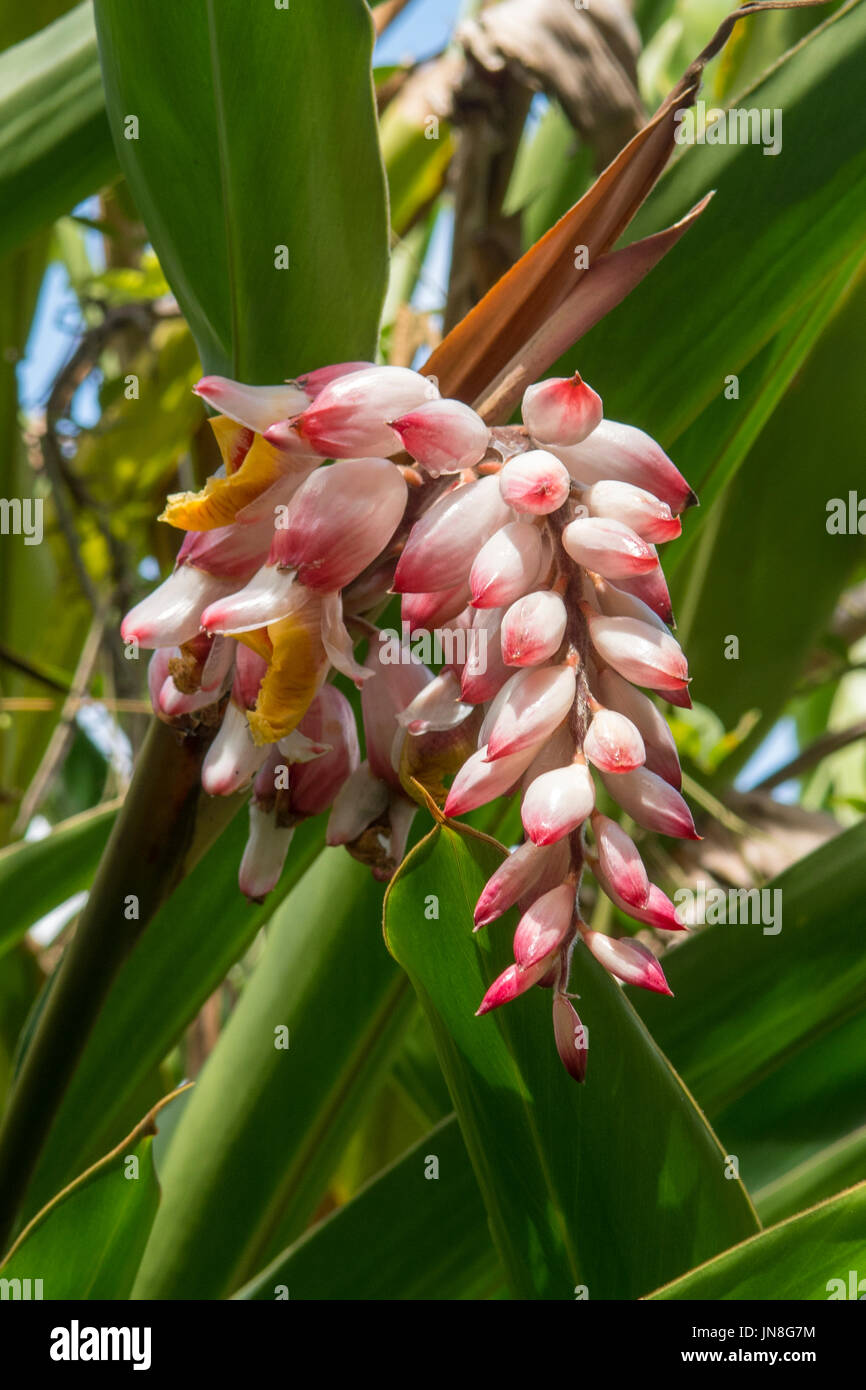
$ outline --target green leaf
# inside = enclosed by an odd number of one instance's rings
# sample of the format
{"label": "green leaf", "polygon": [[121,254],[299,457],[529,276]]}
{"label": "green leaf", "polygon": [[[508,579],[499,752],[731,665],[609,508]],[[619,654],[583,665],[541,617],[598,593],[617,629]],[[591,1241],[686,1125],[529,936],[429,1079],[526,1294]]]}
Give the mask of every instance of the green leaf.
{"label": "green leaf", "polygon": [[20,244],[33,232],[63,214],[116,175],[117,163],[106,118],[92,7],[88,0],[44,29],[0,55],[0,202],[5,210],[0,229],[0,255]]}
{"label": "green leaf", "polygon": [[161,908],[124,965],[99,1016],[61,1106],[27,1195],[26,1212],[33,1213],[99,1153],[114,1143],[128,1121],[129,1105],[212,993],[322,849],[323,821],[306,822],[296,833],[284,874],[278,888],[263,905],[249,904],[237,888],[237,873],[248,829],[248,817],[241,813]]}
{"label": "green leaf", "polygon": [[[170,0],[97,0],[96,14],[110,123],[118,156],[163,267],[195,335],[205,370],[224,372],[246,381],[273,380],[276,360],[284,377],[334,360],[335,337],[343,360],[371,355],[387,269],[387,216],[370,67],[373,24],[362,0],[346,0],[328,14],[325,36],[321,11],[314,5],[248,7],[201,0],[179,6]],[[138,118],[137,138],[130,138],[129,116]]]}
{"label": "green leaf", "polygon": [[[777,156],[767,156],[753,143],[686,146],[629,228],[629,241],[673,224],[710,189],[717,190],[711,205],[684,241],[625,302],[582,340],[577,351],[582,372],[605,396],[606,414],[639,424],[668,447],[724,389],[724,376],[741,371],[805,299],[862,244],[866,233],[866,204],[859,193],[866,170],[866,111],[859,95],[859,76],[866,54],[866,8],[854,0],[788,55],[753,89],[737,97],[737,107],[783,110],[783,149]],[[693,468],[689,478],[699,492],[703,474]],[[713,465],[713,455],[705,459],[705,472]]]}
{"label": "green leaf", "polygon": [[[581,993],[580,1013],[591,1040],[588,1081],[580,1088],[565,1073],[554,1050],[549,994],[536,989],[507,1008],[479,1019],[473,1016],[489,982],[509,958],[509,923],[503,920],[473,940],[471,910],[484,882],[501,859],[501,850],[489,840],[444,826],[434,830],[408,857],[389,889],[385,928],[390,947],[409,973],[435,1034],[440,1058],[510,1284],[518,1297],[572,1299],[577,1285],[587,1284],[590,1298],[632,1298],[755,1230],[757,1223],[742,1186],[724,1178],[724,1158],[717,1140],[616,985],[580,946],[571,979]],[[424,908],[434,895],[439,918],[427,921]],[[635,1162],[635,1135],[641,1137],[639,1162]]]}
{"label": "green leaf", "polygon": [[721,1300],[766,1299],[769,1294],[775,1301],[860,1297],[858,1274],[850,1281],[849,1272],[862,1269],[866,1260],[866,1184],[861,1184],[838,1197],[758,1235],[651,1295],[657,1300]]}
{"label": "green leaf", "polygon": [[849,1135],[816,1154],[755,1194],[756,1206],[764,1223],[769,1225],[795,1214],[855,1183],[862,1175],[866,1158],[866,1126],[862,1126]]}
{"label": "green leaf", "polygon": [[[277,1297],[279,1285],[285,1287],[291,1300],[444,1300],[485,1298],[502,1284],[502,1272],[491,1240],[485,1210],[455,1117],[446,1118],[386,1171],[376,1177],[350,1202],[314,1228],[234,1295],[242,1300],[269,1301]],[[437,1159],[436,1176],[432,1176],[431,1158]]]}
{"label": "green leaf", "polygon": [[[729,776],[766,733],[779,714],[807,658],[828,623],[840,591],[866,555],[866,541],[860,534],[832,534],[827,531],[829,499],[844,499],[862,483],[862,469],[849,441],[866,433],[866,408],[856,356],[850,349],[866,311],[866,281],[861,280],[804,362],[797,350],[790,365],[800,369],[736,476],[713,506],[684,563],[675,569],[671,589],[698,699],[706,691],[726,727],[735,724],[746,710],[759,709],[763,718],[723,770]],[[742,376],[741,402],[724,402],[734,412],[761,398],[775,358],[786,361],[775,344]],[[725,659],[726,639],[730,633],[739,637],[739,660]],[[718,408],[708,413],[707,425],[719,425],[718,437],[723,437]],[[841,292],[837,279],[827,293],[837,306]],[[826,319],[826,306],[817,302],[817,324]],[[734,553],[748,557],[748,564],[730,564]],[[809,564],[791,564],[796,555],[809,555]]]}
{"label": "green leaf", "polygon": [[161,1101],[124,1141],[55,1197],[26,1227],[0,1267],[0,1277],[8,1280],[42,1279],[42,1297],[54,1300],[127,1299],[159,1204],[159,1188],[153,1163],[152,1149],[158,1111],[174,1097],[170,1096]]}
{"label": "green leaf", "polygon": [[[163,1201],[136,1285],[137,1298],[223,1297],[235,1290],[303,1229],[316,1209],[349,1136],[390,1067],[394,1049],[413,1002],[407,982],[386,953],[378,929],[382,890],[366,869],[340,850],[326,850],[277,914],[270,928],[267,946],[199,1080],[173,1140],[163,1169]],[[289,1047],[279,1046],[280,1028],[289,1028]],[[282,1243],[272,1250],[269,1243],[278,1227]]]}
{"label": "green leaf", "polygon": [[116,815],[117,803],[111,803],[70,818],[56,826],[49,835],[39,840],[18,842],[0,851],[0,894],[4,907],[0,930],[0,957],[12,948],[42,916],[82,889],[88,887]]}
{"label": "green leaf", "polygon": [[781,904],[781,930],[774,934],[760,925],[713,924],[672,952],[665,961],[666,976],[678,1000],[673,1009],[644,994],[635,1003],[642,1018],[705,1109],[713,1117],[782,1062],[866,1006],[866,957],[860,948],[864,922],[864,883],[866,879],[866,822],[829,841],[784,872],[763,891],[782,895],[766,902]]}
{"label": "green leaf", "polygon": [[763,1220],[776,1221],[835,1193],[859,1178],[860,1171],[848,1165],[857,1161],[858,1135],[862,1135],[864,1091],[866,1087],[866,1009],[801,1048],[792,1048],[781,1063],[713,1118],[730,1151],[738,1156],[741,1175],[752,1193]]}

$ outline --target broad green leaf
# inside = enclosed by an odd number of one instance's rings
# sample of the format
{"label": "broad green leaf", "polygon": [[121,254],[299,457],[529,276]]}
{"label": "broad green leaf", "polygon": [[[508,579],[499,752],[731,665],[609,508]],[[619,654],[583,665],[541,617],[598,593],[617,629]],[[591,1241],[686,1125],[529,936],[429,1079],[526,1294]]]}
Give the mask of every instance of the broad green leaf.
{"label": "broad green leaf", "polygon": [[713,1117],[728,1150],[738,1156],[740,1171],[763,1216],[776,1221],[836,1192],[859,1178],[860,1173],[847,1167],[856,1151],[864,1120],[864,1095],[866,1091],[866,1009],[801,1047],[793,1047],[774,1069]]}
{"label": "broad green leaf", "polygon": [[[581,993],[580,1013],[591,1040],[589,1074],[584,1088],[568,1078],[556,1055],[550,1017],[550,995],[537,989],[507,1008],[480,1019],[473,1016],[488,983],[508,960],[510,924],[506,919],[472,939],[472,907],[484,882],[501,858],[501,850],[488,840],[444,826],[436,828],[408,857],[389,889],[385,932],[390,947],[409,973],[435,1034],[439,1055],[510,1285],[518,1297],[572,1299],[577,1286],[587,1285],[590,1298],[632,1298],[650,1290],[675,1270],[681,1271],[755,1230],[757,1223],[742,1186],[725,1178],[723,1151],[698,1110],[616,986],[580,946],[571,982]],[[438,903],[438,919],[428,920],[427,906]]]}
{"label": "broad green leaf", "polygon": [[235,1295],[237,1299],[263,1301],[287,1296],[292,1300],[451,1300],[484,1298],[502,1283],[502,1274],[487,1224],[486,1214],[455,1117],[446,1118],[388,1169],[371,1181],[356,1197],[301,1238]]}
{"label": "broad green leaf", "polygon": [[796,1214],[826,1198],[832,1196],[860,1180],[866,1166],[866,1126],[862,1126],[851,1134],[822,1150],[755,1194],[756,1206],[764,1223],[769,1225]]}
{"label": "broad green leaf", "polygon": [[864,925],[864,884],[866,880],[866,823],[841,834],[792,866],[765,888],[767,906],[781,905],[781,931],[759,925],[722,924],[710,926],[669,954],[665,961],[666,975],[678,1002],[671,1009],[643,993],[635,1002],[642,1019],[704,1108],[713,1118],[782,1062],[866,1006],[866,956],[861,948]]}
{"label": "broad green leaf", "polygon": [[3,903],[3,916],[0,925],[0,957],[12,948],[42,916],[81,890],[88,887],[111,828],[117,808],[114,802],[70,818],[54,827],[49,835],[39,840],[18,842],[0,851],[0,897]]}
{"label": "broad green leaf", "polygon": [[[729,776],[776,720],[810,652],[825,629],[841,590],[866,555],[866,539],[858,534],[833,534],[828,531],[828,505],[833,498],[842,499],[847,513],[849,494],[862,484],[862,467],[849,442],[866,432],[866,408],[857,361],[849,346],[860,331],[866,304],[866,282],[861,279],[803,364],[796,352],[790,365],[800,369],[725,493],[717,499],[684,564],[674,571],[672,591],[698,698],[705,690],[726,727],[734,726],[746,710],[759,709],[763,718],[722,772]],[[768,368],[754,380],[753,363],[743,377],[740,402],[724,402],[728,410],[748,410],[765,388]],[[739,640],[739,659],[725,659],[726,638],[733,633]],[[748,558],[748,563],[730,564],[734,553]],[[719,424],[719,406],[706,419]],[[808,556],[808,563],[791,563],[799,555]]]}
{"label": "broad green leaf", "polygon": [[[353,1128],[390,1068],[396,1043],[412,1007],[411,989],[384,948],[377,925],[383,891],[366,869],[340,850],[326,850],[275,916],[263,954],[199,1080],[173,1139],[162,1174],[164,1200],[135,1285],[136,1298],[223,1297],[233,1292],[303,1230],[318,1205]],[[273,1251],[269,1245],[278,1226],[282,1242]],[[280,1046],[282,1029],[288,1029],[288,1046]]]}
{"label": "broad green leaf", "polygon": [[859,1271],[866,1268],[866,1183],[851,1190],[796,1217],[758,1235],[654,1293],[653,1299],[706,1301],[755,1299],[790,1300],[824,1300],[832,1297],[860,1299]]}
{"label": "broad green leaf", "polygon": [[321,9],[308,1],[285,8],[225,4],[215,0],[97,0],[96,13],[110,124],[118,156],[161,263],[192,328],[206,371],[219,371],[250,382],[286,377],[336,359],[366,357],[372,351],[387,269],[387,217],[370,68],[373,25],[363,0],[346,0],[328,13],[325,36]]}
{"label": "broad green leaf", "polygon": [[161,1198],[151,1154],[158,1110],[173,1097],[167,1097],[113,1150],[61,1192],[26,1226],[0,1267],[0,1278],[24,1280],[38,1278],[43,1281],[41,1297],[52,1300],[127,1299]]}
{"label": "broad green leaf", "polygon": [[[854,1],[816,30],[752,89],[737,96],[737,107],[783,110],[782,151],[766,157],[760,145],[746,143],[686,146],[629,228],[629,241],[673,224],[710,189],[717,190],[713,202],[683,243],[628,299],[581,341],[574,355],[583,374],[602,392],[609,416],[639,424],[669,447],[708,404],[722,395],[727,374],[740,372],[797,308],[864,241],[866,205],[859,192],[866,169],[866,112],[859,96],[859,76],[866,53],[866,6]],[[700,493],[702,472],[691,468],[690,479]],[[708,456],[703,473],[714,463]]]}
{"label": "broad green leaf", "polygon": [[92,7],[89,0],[0,56],[0,204],[5,208],[0,231],[0,255],[19,245],[35,231],[66,212],[117,174],[117,164],[106,117]]}
{"label": "broad green leaf", "polygon": [[309,822],[297,830],[282,881],[263,905],[249,904],[237,888],[237,874],[248,827],[248,816],[242,811],[159,911],[123,967],[100,1014],[62,1104],[28,1192],[26,1210],[30,1214],[122,1134],[130,1103],[228,972],[319,853],[323,842],[323,822]]}

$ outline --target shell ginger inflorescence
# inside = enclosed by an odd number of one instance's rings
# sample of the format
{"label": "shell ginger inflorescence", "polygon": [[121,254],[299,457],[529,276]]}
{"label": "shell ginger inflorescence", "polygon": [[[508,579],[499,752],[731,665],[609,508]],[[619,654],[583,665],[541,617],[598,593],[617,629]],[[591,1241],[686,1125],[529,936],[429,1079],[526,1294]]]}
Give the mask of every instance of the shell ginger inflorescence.
{"label": "shell ginger inflorescence", "polygon": [[[642,925],[679,930],[672,902],[651,882],[632,838],[595,805],[600,784],[639,826],[671,836],[695,837],[673,738],[658,707],[639,686],[676,705],[689,706],[687,664],[669,626],[673,614],[655,545],[680,535],[679,515],[696,497],[659,445],[639,429],[604,419],[601,400],[579,377],[545,380],[527,388],[522,401],[523,427],[490,428],[468,405],[441,397],[434,381],[406,368],[347,362],[268,388],[206,376],[195,389],[219,413],[211,422],[224,464],[200,493],[171,495],[163,519],[187,532],[173,574],[125,617],[123,638],[155,650],[148,675],[155,712],[181,729],[218,725],[203,764],[204,791],[225,796],[251,784],[249,837],[240,870],[240,887],[250,898],[263,899],[280,877],[295,824],[330,808],[327,834],[387,879],[404,854],[420,784],[444,797],[443,777],[455,774],[443,806],[450,818],[519,790],[525,838],[488,881],[475,908],[476,930],[518,905],[513,964],[487,989],[479,1014],[506,1003],[536,985],[552,989],[556,1049],[570,1073],[582,1080],[586,1062],[584,1033],[567,991],[572,954],[579,939],[609,972],[628,983],[667,993],[663,970],[647,946],[591,930],[579,915],[579,888],[585,867],[616,906]],[[359,687],[366,757],[362,762],[353,706],[329,678],[337,672]],[[372,622],[394,592],[401,594],[401,641]],[[437,675],[417,656],[417,634],[432,634],[443,661]],[[367,642],[363,665],[354,651]]]}

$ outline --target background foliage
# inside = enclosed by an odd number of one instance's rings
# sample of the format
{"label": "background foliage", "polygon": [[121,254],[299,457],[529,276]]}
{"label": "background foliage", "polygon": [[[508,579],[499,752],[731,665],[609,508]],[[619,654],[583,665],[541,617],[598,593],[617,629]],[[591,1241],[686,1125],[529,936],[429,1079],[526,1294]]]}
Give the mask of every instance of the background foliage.
{"label": "background foliage", "polygon": [[[827,1281],[865,1264],[866,990],[864,986],[866,553],[863,535],[827,532],[827,503],[857,490],[866,407],[860,381],[864,289],[866,4],[851,2],[748,18],[704,74],[707,104],[780,108],[784,149],[772,159],[751,145],[682,147],[626,233],[626,243],[671,225],[713,187],[711,206],[652,274],[566,355],[605,397],[606,413],[654,433],[702,495],[667,563],[697,704],[673,723],[703,842],[672,850],[646,838],[641,848],[666,891],[696,884],[781,890],[783,929],[709,924],[666,953],[674,1000],[619,989],[590,961],[581,961],[582,1013],[592,1038],[588,1083],[579,1089],[558,1070],[540,992],[500,1016],[472,1017],[508,934],[507,922],[473,938],[470,904],[500,850],[487,838],[418,820],[414,848],[386,894],[311,821],[298,832],[280,888],[260,907],[236,893],[244,799],[202,810],[198,851],[121,964],[28,1179],[4,1276],[38,1262],[52,1272],[51,1297],[274,1298],[483,1298],[826,1298]],[[543,28],[529,68],[504,49],[495,72],[450,37],[457,6],[381,4],[333,0],[323,44],[321,6],[305,0],[251,14],[236,0],[107,0],[19,5],[0,3],[0,496],[44,501],[44,543],[0,535],[0,1094],[10,1095],[149,724],[144,665],[123,658],[118,615],[172,565],[174,540],[155,520],[165,493],[200,483],[213,466],[202,408],[189,389],[203,367],[261,383],[355,356],[418,365],[496,279],[574,202],[674,84],[730,8],[717,0],[612,0],[578,15],[566,48]],[[469,819],[507,846],[518,833],[513,808],[499,805]],[[600,901],[592,925],[634,929]],[[591,120],[580,92],[591,74],[597,84]],[[133,1154],[140,1177],[124,1181],[118,1165]],[[289,1050],[273,1047],[279,1025],[290,1028]]]}

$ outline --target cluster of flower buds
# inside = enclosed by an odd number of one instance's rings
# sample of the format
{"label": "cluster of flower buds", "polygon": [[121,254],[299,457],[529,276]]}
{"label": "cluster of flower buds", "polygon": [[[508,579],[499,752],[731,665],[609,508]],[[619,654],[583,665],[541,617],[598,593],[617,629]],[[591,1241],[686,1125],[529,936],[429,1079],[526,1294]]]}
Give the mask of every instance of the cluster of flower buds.
{"label": "cluster of flower buds", "polygon": [[[513,963],[488,989],[478,1013],[485,1013],[538,985],[552,989],[555,1043],[568,1072],[582,1080],[586,1062],[585,1035],[567,990],[572,954],[578,941],[619,981],[668,992],[657,958],[639,942],[590,930],[579,914],[578,892],[585,867],[614,904],[639,924],[680,930],[672,902],[649,879],[633,839],[596,806],[596,780],[639,826],[673,836],[695,837],[674,743],[664,717],[640,687],[676,705],[689,706],[687,663],[671,632],[672,612],[656,546],[680,534],[679,514],[696,498],[662,449],[639,429],[603,419],[601,399],[578,376],[533,384],[522,398],[523,426],[491,429],[468,405],[441,397],[434,381],[408,369],[347,362],[274,387],[252,387],[208,376],[195,389],[220,414],[211,421],[224,464],[200,493],[170,496],[163,519],[187,531],[173,574],[124,619],[122,637],[154,650],[149,684],[156,713],[180,727],[217,725],[201,774],[206,792],[225,796],[252,785],[249,837],[240,872],[242,891],[260,900],[278,881],[295,824],[330,808],[327,834],[387,879],[405,850],[420,783],[455,817],[519,789],[525,839],[492,876],[476,905],[476,931],[518,906]],[[439,636],[445,655],[436,676],[405,643],[420,630]],[[402,641],[379,632],[373,622],[393,593],[401,594]],[[327,678],[336,671],[359,688],[366,758],[362,761],[352,704]]]}

